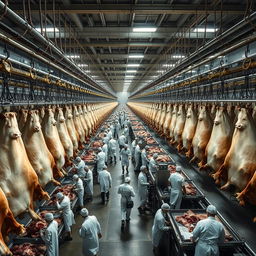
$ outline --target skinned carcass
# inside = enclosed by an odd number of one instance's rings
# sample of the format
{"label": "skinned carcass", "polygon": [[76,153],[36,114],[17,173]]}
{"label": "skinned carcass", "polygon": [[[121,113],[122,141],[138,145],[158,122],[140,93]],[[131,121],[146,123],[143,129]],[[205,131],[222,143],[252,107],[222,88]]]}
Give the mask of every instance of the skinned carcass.
{"label": "skinned carcass", "polygon": [[80,104],[77,109],[78,109],[78,112],[80,116],[81,123],[85,133],[85,137],[88,138],[89,136],[89,131],[86,120],[85,119],[85,118],[82,106]]}
{"label": "skinned carcass", "polygon": [[7,112],[0,115],[0,182],[0,186],[5,194],[11,210],[16,217],[27,210],[33,218],[37,219],[39,216],[34,211],[33,201],[38,199],[39,200],[44,199],[48,200],[49,196],[48,193],[44,192],[38,180],[37,174],[30,163],[22,140],[20,131],[19,131],[15,112]]}
{"label": "skinned carcass", "polygon": [[65,151],[60,139],[59,134],[57,128],[57,123],[54,117],[54,113],[53,113],[52,109],[48,108],[49,109],[45,109],[45,114],[42,123],[42,130],[44,135],[45,141],[49,150],[54,158],[56,165],[56,171],[53,173],[56,174],[56,177],[63,177],[63,174],[65,174],[65,172],[63,168],[65,164]]}
{"label": "skinned carcass", "polygon": [[78,111],[76,106],[74,104],[73,109],[73,119],[76,130],[79,135],[79,140],[80,144],[79,147],[81,149],[83,148],[82,143],[86,142],[85,141],[85,132],[82,126],[79,112]]}
{"label": "skinned carcass", "polygon": [[227,183],[220,188],[223,189],[227,189],[232,183],[240,192],[244,189],[251,179],[256,169],[256,127],[250,111],[252,109],[241,108],[238,112],[238,119],[235,125],[235,128],[232,139],[231,146],[227,154],[224,162],[219,169],[213,176],[217,184],[220,184],[222,180]]}
{"label": "skinned carcass", "polygon": [[195,133],[192,142],[194,157],[189,161],[192,162],[198,159],[202,161],[197,165],[200,167],[205,164],[206,161],[205,150],[206,147],[210,138],[212,129],[212,120],[209,112],[210,112],[207,106],[203,105],[199,107],[199,112],[197,125]]}
{"label": "skinned carcass", "polygon": [[172,106],[170,103],[167,107],[165,120],[163,126],[163,128],[161,136],[165,136],[169,135],[169,130],[172,114]]}
{"label": "skinned carcass", "polygon": [[173,139],[175,124],[176,126],[177,114],[178,110],[178,106],[179,105],[175,104],[172,110],[172,115],[169,127],[169,134],[168,138],[171,140]]}
{"label": "skinned carcass", "polygon": [[168,105],[166,102],[163,106],[162,113],[159,120],[158,125],[158,132],[160,133],[162,132],[162,128],[164,123],[167,112],[167,109]]}
{"label": "skinned carcass", "polygon": [[22,137],[26,150],[29,160],[34,169],[37,174],[40,184],[43,188],[47,184],[52,181],[56,185],[60,185],[53,177],[53,171],[55,166],[55,162],[53,157],[48,148],[45,141],[39,120],[38,110],[29,110],[27,120],[24,127],[22,131]]}
{"label": "skinned carcass", "polygon": [[218,107],[217,110],[212,131],[211,136],[206,148],[205,153],[207,157],[207,163],[199,168],[202,169],[209,167],[214,170],[214,172],[218,170],[223,163],[227,154],[231,144],[232,134],[234,129],[232,123],[225,107]]}

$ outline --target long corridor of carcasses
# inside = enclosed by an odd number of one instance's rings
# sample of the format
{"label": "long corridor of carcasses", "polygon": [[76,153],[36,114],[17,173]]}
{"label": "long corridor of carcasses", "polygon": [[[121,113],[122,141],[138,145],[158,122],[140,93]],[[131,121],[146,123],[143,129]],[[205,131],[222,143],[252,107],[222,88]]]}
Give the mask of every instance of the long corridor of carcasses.
{"label": "long corridor of carcasses", "polygon": [[[94,192],[93,201],[86,204],[85,206],[89,211],[89,215],[95,215],[100,223],[103,237],[100,240],[100,249],[99,256],[106,256],[120,255],[125,256],[140,256],[145,255],[149,256],[153,255],[151,237],[153,220],[153,216],[149,213],[146,215],[139,215],[137,208],[139,206],[139,202],[137,184],[137,177],[133,165],[130,160],[129,175],[131,179],[131,184],[133,187],[136,195],[134,199],[134,207],[132,211],[130,224],[125,226],[124,230],[121,230],[121,222],[120,197],[117,193],[119,185],[123,183],[124,179],[127,175],[122,175],[122,171],[121,162],[119,156],[119,150],[117,150],[117,164],[108,164],[108,170],[111,174],[112,178],[112,187],[110,191],[110,200],[104,205],[101,204],[100,188],[95,179],[94,184]],[[79,236],[79,230],[84,219],[78,214],[76,217],[76,223],[73,227],[72,234],[73,240],[69,242],[65,242],[60,248],[60,256],[82,255],[82,240]]]}

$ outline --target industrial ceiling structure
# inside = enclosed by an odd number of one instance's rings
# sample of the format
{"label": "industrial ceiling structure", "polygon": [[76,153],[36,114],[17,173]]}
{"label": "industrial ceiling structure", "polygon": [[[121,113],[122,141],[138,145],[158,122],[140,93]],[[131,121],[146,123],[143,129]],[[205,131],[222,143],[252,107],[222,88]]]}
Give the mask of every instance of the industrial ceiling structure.
{"label": "industrial ceiling structure", "polygon": [[162,0],[154,1],[134,0],[130,1],[76,0],[9,0],[8,7],[19,15],[55,45],[90,78],[103,88],[112,93],[123,91],[133,92],[137,90],[142,89],[167,72],[178,66],[180,62],[194,53],[208,42],[219,36],[240,21],[252,10],[254,1],[226,0]]}

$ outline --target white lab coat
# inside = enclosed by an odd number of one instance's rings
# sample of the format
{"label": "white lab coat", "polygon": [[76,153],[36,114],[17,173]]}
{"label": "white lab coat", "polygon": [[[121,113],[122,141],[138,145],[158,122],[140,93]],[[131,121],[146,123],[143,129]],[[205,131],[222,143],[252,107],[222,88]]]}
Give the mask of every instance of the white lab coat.
{"label": "white lab coat", "polygon": [[84,178],[85,173],[84,169],[85,165],[85,163],[82,159],[77,165],[75,165],[76,170],[77,168],[77,173],[80,178]]}
{"label": "white lab coat", "polygon": [[106,136],[107,137],[103,137],[102,141],[106,144],[110,143],[109,142],[109,138]]}
{"label": "white lab coat", "polygon": [[115,130],[113,123],[110,127],[110,129],[113,137],[114,132],[114,128]]}
{"label": "white lab coat", "polygon": [[109,192],[110,187],[111,189],[112,183],[112,179],[110,173],[106,170],[104,170],[99,173],[98,180],[100,184],[100,188],[101,192],[105,192],[105,193]]}
{"label": "white lab coat", "polygon": [[139,170],[139,169],[141,165],[141,160],[140,162],[141,156],[141,150],[138,144],[135,148],[134,159],[135,157],[135,170]]}
{"label": "white lab coat", "polygon": [[109,156],[112,157],[116,156],[117,143],[115,139],[111,139],[109,142]]}
{"label": "white lab coat", "polygon": [[195,250],[195,256],[218,256],[219,252],[218,243],[223,243],[225,238],[224,226],[213,217],[210,216],[206,219],[202,220],[198,222],[193,232],[193,240],[197,242]]}
{"label": "white lab coat", "polygon": [[104,164],[105,166],[105,153],[102,151],[98,153],[97,156],[97,171],[98,173],[103,170]]}
{"label": "white lab coat", "polygon": [[75,183],[75,188],[76,194],[77,192],[79,206],[83,206],[84,204],[84,188],[83,181],[79,178]]}
{"label": "white lab coat", "polygon": [[167,225],[166,227],[165,221],[166,221],[161,208],[156,212],[152,229],[152,243],[154,247],[158,247],[164,231],[168,231],[170,229]]}
{"label": "white lab coat", "polygon": [[59,256],[59,249],[58,232],[58,224],[54,219],[48,226],[45,231],[44,235],[42,235],[42,238],[45,243],[47,250],[47,256]]}
{"label": "white lab coat", "polygon": [[112,136],[113,135],[111,129],[107,134],[108,139],[109,141]]}
{"label": "white lab coat", "polygon": [[65,228],[65,231],[70,232],[71,230],[71,226],[76,223],[75,222],[74,215],[71,209],[70,199],[66,196],[64,196],[64,198],[61,203],[57,202],[56,205],[58,210],[62,210],[62,214]]}
{"label": "white lab coat", "polygon": [[126,205],[127,201],[131,201],[132,199],[130,198],[135,197],[135,193],[133,187],[126,183],[125,183],[121,185],[120,185],[118,189],[118,194],[122,195],[121,196],[121,219],[124,220],[129,220],[131,212],[131,208],[127,208]]}
{"label": "white lab coat", "polygon": [[156,173],[157,171],[157,163],[153,157],[151,157],[149,163],[149,171],[151,171],[151,173]]}
{"label": "white lab coat", "polygon": [[171,208],[176,209],[180,209],[182,198],[183,193],[182,192],[182,188],[184,185],[184,177],[179,173],[176,172],[171,174],[168,180],[169,181],[171,185],[170,200],[170,204]]}
{"label": "white lab coat", "polygon": [[133,159],[134,157],[136,145],[136,141],[134,140],[131,145],[131,155]]}
{"label": "white lab coat", "polygon": [[123,166],[127,166],[128,168],[129,164],[129,158],[131,155],[130,151],[127,147],[127,150],[126,150],[123,148],[120,153],[121,159],[121,165]]}
{"label": "white lab coat", "polygon": [[148,167],[149,160],[148,160],[146,151],[144,148],[141,153],[142,166],[143,165],[145,166]]}
{"label": "white lab coat", "polygon": [[119,138],[119,145],[124,147],[126,143],[126,139],[125,135],[121,135]]}
{"label": "white lab coat", "polygon": [[89,172],[86,172],[85,178],[84,180],[86,185],[85,186],[85,193],[91,196],[93,195],[93,174],[91,170],[87,171]]}
{"label": "white lab coat", "polygon": [[99,223],[96,217],[94,216],[90,216],[86,217],[79,231],[80,238],[81,236],[83,240],[82,244],[83,244],[82,250],[83,256],[92,256],[96,255],[99,251],[99,240],[98,236],[101,232],[101,228]]}
{"label": "white lab coat", "polygon": [[145,205],[147,201],[148,195],[148,187],[149,185],[146,174],[142,172],[140,172],[138,178],[138,190],[140,198],[140,205]]}
{"label": "white lab coat", "polygon": [[123,132],[124,132],[125,140],[126,138],[126,144],[128,142],[129,134],[129,128],[125,128]]}
{"label": "white lab coat", "polygon": [[109,145],[105,144],[102,146],[102,150],[105,154],[105,162],[109,161],[108,160],[108,146]]}
{"label": "white lab coat", "polygon": [[120,129],[120,124],[119,123],[115,123],[114,128],[115,129],[114,132],[115,130],[114,135],[117,135],[115,137],[116,139],[119,135]]}

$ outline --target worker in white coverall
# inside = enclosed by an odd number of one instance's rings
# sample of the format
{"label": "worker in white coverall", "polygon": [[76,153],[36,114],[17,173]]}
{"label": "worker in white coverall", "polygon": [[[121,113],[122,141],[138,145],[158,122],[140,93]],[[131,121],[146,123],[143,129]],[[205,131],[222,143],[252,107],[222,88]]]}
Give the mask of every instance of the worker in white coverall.
{"label": "worker in white coverall", "polygon": [[102,150],[105,154],[105,165],[109,164],[108,163],[108,145],[107,144],[103,142]]}
{"label": "worker in white coverall", "polygon": [[126,138],[123,132],[122,134],[119,138],[119,147],[120,151],[123,149],[126,143]]}
{"label": "worker in white coverall", "polygon": [[54,219],[54,217],[52,213],[46,213],[44,218],[47,223],[47,227],[45,230],[43,229],[40,230],[40,233],[41,237],[45,243],[46,247],[46,255],[49,256],[59,256],[59,250],[58,231],[58,224]]}
{"label": "worker in white coverall", "polygon": [[125,169],[126,167],[126,173],[129,174],[128,167],[129,169],[129,162],[131,154],[127,144],[126,143],[124,147],[121,151],[120,154],[121,158],[122,174],[124,175]]}
{"label": "worker in white coverall", "polygon": [[117,121],[115,121],[114,126],[114,132],[113,137],[116,139],[120,138],[119,137],[120,127],[121,129],[119,122]]}
{"label": "worker in white coverall", "polygon": [[170,227],[167,225],[170,225],[167,218],[167,214],[170,210],[170,206],[166,203],[164,203],[163,205],[162,203],[161,209],[160,209],[156,212],[152,229],[152,239],[153,249],[155,256],[160,256],[159,247],[160,242],[164,233],[165,232],[170,230]]}
{"label": "worker in white coverall", "polygon": [[148,208],[146,207],[148,196],[148,187],[150,184],[148,181],[147,174],[147,170],[146,166],[141,166],[140,171],[138,178],[138,189],[140,200],[140,205],[138,208],[139,213],[141,214],[145,213],[145,212]]}
{"label": "worker in white coverall", "polygon": [[67,234],[66,240],[68,241],[72,240],[71,233],[71,226],[76,223],[75,222],[73,211],[71,209],[71,205],[70,200],[68,196],[64,196],[63,193],[59,192],[58,192],[56,196],[58,201],[57,200],[56,205],[58,210],[62,211],[62,215],[64,223],[65,231]]}
{"label": "worker in white coverall", "polygon": [[195,256],[217,256],[219,255],[219,251],[218,244],[220,243],[224,243],[225,237],[225,233],[224,229],[223,224],[216,220],[215,217],[217,213],[216,207],[212,205],[209,205],[206,210],[208,217],[207,219],[202,220],[197,223],[194,230],[193,231],[193,235],[191,239],[194,242],[196,242],[195,252]]}
{"label": "worker in white coverall", "polygon": [[107,136],[109,140],[110,140],[110,139],[112,136],[112,132],[109,127],[107,130]]}
{"label": "worker in white coverall", "polygon": [[104,141],[102,142],[108,144],[109,140],[108,135],[107,137],[107,133],[104,133],[103,138],[102,140]]}
{"label": "worker in white coverall", "polygon": [[137,146],[136,144],[134,156],[135,158],[135,165],[134,170],[136,171],[140,171],[140,168],[142,164],[141,163],[141,156],[142,144],[140,143],[139,142]]}
{"label": "worker in white coverall", "polygon": [[142,165],[146,166],[148,169],[149,160],[147,156],[147,153],[149,149],[149,146],[144,146],[146,147],[142,150],[141,155],[141,157]]}
{"label": "worker in white coverall", "polygon": [[129,130],[128,126],[125,126],[123,133],[124,133],[125,138],[125,142],[127,145],[128,141],[129,135]]}
{"label": "worker in white coverall", "polygon": [[74,190],[76,193],[78,197],[78,202],[80,209],[83,208],[84,204],[84,186],[83,182],[79,177],[79,176],[75,174],[73,177],[73,180],[75,184],[74,185]]}
{"label": "worker in white coverall", "polygon": [[158,154],[156,152],[155,154],[154,152],[153,157],[150,158],[149,163],[149,171],[152,173],[156,173],[157,171],[158,164],[156,160],[158,158]]}
{"label": "worker in white coverall", "polygon": [[132,143],[131,146],[131,152],[132,162],[135,163],[135,158],[134,157],[135,153],[135,149],[137,145],[137,138],[135,138]]}
{"label": "worker in white coverall", "polygon": [[83,256],[97,256],[97,255],[99,251],[99,239],[102,237],[100,224],[95,216],[89,216],[89,212],[86,208],[82,208],[84,209],[81,209],[80,214],[83,218],[84,216],[84,221],[79,231],[79,236],[83,239],[82,246],[82,250]]}
{"label": "worker in white coverall", "polygon": [[182,200],[183,193],[186,194],[185,186],[184,183],[185,179],[184,178],[181,174],[181,170],[182,170],[181,166],[176,166],[176,172],[172,173],[169,178],[168,180],[171,187],[170,196],[170,205],[172,209],[180,209],[181,204]]}
{"label": "worker in white coverall", "polygon": [[113,138],[111,138],[109,142],[109,151],[110,163],[115,162],[116,165],[116,158],[117,144],[116,140]]}
{"label": "worker in white coverall", "polygon": [[105,204],[105,200],[109,201],[109,192],[112,185],[112,180],[111,175],[107,170],[107,166],[104,166],[103,169],[104,170],[99,173],[98,179],[100,186],[101,194],[102,204]]}
{"label": "worker in white coverall", "polygon": [[84,185],[86,200],[91,201],[93,200],[93,174],[91,170],[90,170],[88,166],[85,166],[85,172],[86,172],[84,180]]}
{"label": "worker in white coverall", "polygon": [[126,219],[126,223],[129,224],[130,220],[130,216],[132,208],[127,208],[127,202],[132,200],[132,197],[135,197],[135,193],[133,188],[130,184],[131,179],[129,178],[131,177],[126,177],[125,179],[125,183],[119,186],[118,190],[118,194],[122,195],[121,196],[121,227],[124,228],[125,222]]}
{"label": "worker in white coverall", "polygon": [[85,175],[85,169],[84,171],[85,163],[80,157],[76,157],[76,159],[75,159],[77,164],[74,165],[74,167],[77,171],[77,175],[81,178],[83,179]]}
{"label": "worker in white coverall", "polygon": [[99,153],[97,155],[97,160],[96,158],[97,162],[97,173],[99,174],[100,171],[102,171],[105,164],[105,153],[103,152],[101,147],[98,148]]}

